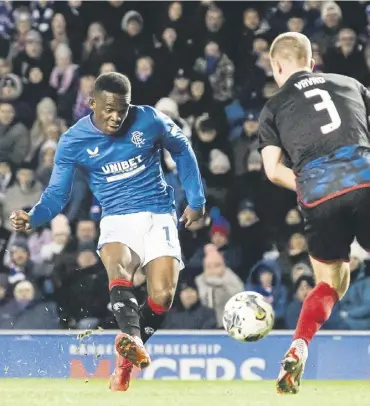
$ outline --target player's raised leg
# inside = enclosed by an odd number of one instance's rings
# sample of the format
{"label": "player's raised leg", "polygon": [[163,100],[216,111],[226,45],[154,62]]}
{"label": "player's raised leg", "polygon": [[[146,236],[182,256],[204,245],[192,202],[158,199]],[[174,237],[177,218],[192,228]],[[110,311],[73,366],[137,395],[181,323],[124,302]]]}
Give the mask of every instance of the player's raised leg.
{"label": "player's raised leg", "polygon": [[141,310],[141,318],[140,322],[141,328],[141,336],[144,343],[149,339],[160,326],[164,320],[165,314],[169,311],[172,304],[175,293],[179,272],[179,261],[173,257],[165,256],[154,259],[145,266],[147,277],[148,298]]}
{"label": "player's raised leg", "polygon": [[[122,333],[117,336],[115,342],[117,353],[116,367],[111,379],[110,388],[114,391],[126,391],[129,386],[131,370],[134,364],[140,368],[144,368],[150,364],[150,358],[142,342],[140,335],[139,312],[139,307],[132,288],[132,280],[133,274],[139,265],[139,259],[137,255],[124,244],[116,242],[104,244],[100,251],[101,258],[108,274],[112,310]],[[131,359],[125,359],[129,353]]]}

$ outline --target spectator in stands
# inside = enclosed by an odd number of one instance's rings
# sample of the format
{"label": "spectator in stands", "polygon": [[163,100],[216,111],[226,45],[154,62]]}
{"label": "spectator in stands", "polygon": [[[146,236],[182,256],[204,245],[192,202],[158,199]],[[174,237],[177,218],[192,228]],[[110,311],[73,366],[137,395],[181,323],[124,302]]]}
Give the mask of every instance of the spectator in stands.
{"label": "spectator in stands", "polygon": [[82,219],[80,220],[79,220],[76,227],[76,231],[77,245],[80,246],[84,244],[93,243],[97,243],[97,232],[96,225],[93,220],[86,219]]}
{"label": "spectator in stands", "polygon": [[2,313],[2,309],[5,304],[7,303],[9,299],[8,294],[8,287],[9,285],[7,275],[1,273],[0,276],[0,314]]}
{"label": "spectator in stands", "polygon": [[9,217],[13,210],[17,210],[20,206],[25,207],[33,207],[38,201],[41,195],[43,189],[41,183],[35,179],[35,173],[28,165],[23,165],[16,171],[16,181],[14,185],[10,187],[3,205],[3,214],[4,224],[10,231],[11,227]]}
{"label": "spectator in stands", "polygon": [[305,263],[310,265],[310,261],[308,255],[308,250],[307,241],[305,237],[302,233],[295,233],[289,238],[287,248],[280,256],[279,260],[281,267],[285,273],[290,271],[295,264],[299,263]]}
{"label": "spectator in stands", "polygon": [[310,38],[317,27],[317,23],[320,19],[320,14],[321,16],[320,10],[323,3],[321,1],[311,0],[307,0],[306,2],[305,0],[303,7],[304,17],[306,22],[305,29]]}
{"label": "spectator in stands", "polygon": [[245,287],[245,290],[255,291],[263,295],[267,301],[273,306],[275,313],[275,326],[281,326],[285,315],[287,303],[287,289],[282,283],[282,272],[277,261],[262,260],[255,265],[251,272]]}
{"label": "spectator in stands", "polygon": [[369,259],[369,254],[361,248],[357,242],[354,242],[351,247],[350,263],[351,277],[351,284],[344,298],[340,303],[340,315],[346,329],[357,330],[370,330],[370,278],[366,272],[366,266],[364,261]]}
{"label": "spectator in stands", "polygon": [[[77,0],[71,0],[73,1],[61,2],[57,2],[58,8],[63,15],[66,21],[66,29],[69,34],[73,33],[73,41],[70,41],[69,46],[71,47],[73,54],[73,60],[78,63],[81,59],[82,48],[81,45],[84,41],[89,22],[91,21],[90,16],[90,8],[88,5],[88,3]],[[52,26],[53,29],[53,23]]]}
{"label": "spectator in stands", "polygon": [[115,49],[124,49],[124,52],[119,52],[117,59],[117,67],[131,78],[137,70],[137,66],[136,62],[139,57],[145,56],[151,56],[153,52],[153,45],[148,36],[144,32],[144,20],[140,13],[130,9],[123,17],[121,23],[121,28],[123,32],[116,39]]}
{"label": "spectator in stands", "polygon": [[112,62],[105,62],[101,65],[100,69],[99,74],[103,74],[106,73],[113,72],[117,71],[117,69],[114,63]]}
{"label": "spectator in stands", "polygon": [[202,75],[197,76],[190,83],[189,89],[190,91],[190,97],[188,101],[182,105],[182,115],[188,122],[192,126],[197,118],[211,109],[212,97],[211,89],[209,84]]}
{"label": "spectator in stands", "polygon": [[262,35],[266,36],[270,30],[270,26],[267,20],[261,18],[257,10],[253,8],[247,8],[243,14],[243,30],[242,35],[238,42],[239,43],[238,56],[238,64],[246,64],[252,52],[254,39],[258,36]]}
{"label": "spectator in stands", "polygon": [[155,70],[154,62],[152,58],[148,56],[143,56],[138,59],[136,64],[136,68],[135,75],[131,81],[133,89],[132,98],[132,103],[141,105],[141,104],[154,106],[161,97],[165,95],[165,89],[161,89],[158,80]]}
{"label": "spectator in stands", "polygon": [[162,98],[156,103],[155,108],[170,117],[181,129],[183,133],[187,138],[191,138],[191,129],[188,123],[181,117],[180,118],[179,109],[177,103],[171,98],[166,97]]}
{"label": "spectator in stands", "polygon": [[280,228],[280,234],[279,243],[283,245],[287,244],[292,235],[297,233],[302,234],[304,229],[303,219],[300,213],[296,207],[294,207],[287,212],[284,223]]}
{"label": "spectator in stands", "polygon": [[2,2],[0,5],[0,13],[2,17],[2,19],[0,23],[0,37],[5,39],[9,39],[15,27],[14,26],[13,5],[12,3],[8,2]]}
{"label": "spectator in stands", "polygon": [[9,103],[0,103],[0,161],[5,159],[9,161],[13,164],[18,165],[22,163],[26,156],[30,145],[30,139],[28,130],[22,123],[17,120],[14,107]]}
{"label": "spectator in stands", "polygon": [[[14,107],[18,108],[18,113],[24,113],[19,109],[25,107],[27,108],[24,103],[19,103],[19,99],[22,94],[23,90],[23,86],[20,78],[12,73],[8,73],[4,71],[11,70],[11,66],[9,62],[4,60],[0,60],[0,70],[2,65],[3,67],[4,65],[3,76],[0,72],[0,102],[14,103]],[[27,114],[19,114],[19,118],[24,121],[25,124],[27,124]]]}
{"label": "spectator in stands", "polygon": [[64,16],[60,13],[56,13],[53,17],[51,23],[51,28],[52,38],[50,42],[50,47],[51,49],[54,54],[59,45],[63,44],[68,46],[69,45],[69,41],[66,29],[66,21]]}
{"label": "spectator in stands", "polygon": [[195,133],[192,138],[192,143],[197,156],[200,168],[207,185],[207,192],[209,199],[209,204],[220,207],[223,213],[223,209],[227,204],[227,198],[232,176],[231,163],[231,157],[232,155],[231,148],[225,136],[227,134],[222,134],[217,126],[217,122],[206,113],[198,118],[195,123]]}
{"label": "spectator in stands", "polygon": [[49,49],[44,49],[42,38],[39,32],[31,29],[26,35],[25,50],[16,57],[13,62],[13,71],[21,78],[24,85],[23,97],[29,102],[36,104],[44,97],[53,96],[52,90],[49,86],[49,78],[54,64],[53,57]]}
{"label": "spectator in stands", "polygon": [[311,267],[305,263],[298,263],[292,267],[291,272],[291,276],[290,276],[292,284],[295,284],[300,277],[303,276],[313,276],[313,271]]}
{"label": "spectator in stands", "polygon": [[337,35],[341,27],[342,19],[342,12],[339,6],[333,1],[328,1],[322,5],[321,10],[321,14],[322,26],[317,30],[316,30],[311,39],[318,44],[322,53],[325,54],[328,48],[335,46]]}
{"label": "spectator in stands", "polygon": [[293,330],[296,328],[303,301],[313,289],[315,285],[314,279],[310,276],[302,275],[295,281],[294,288],[294,299],[288,304],[285,317],[285,327]]}
{"label": "spectator in stands", "polygon": [[30,255],[26,240],[19,239],[14,242],[12,247],[10,249],[10,259],[11,261],[10,266],[7,270],[5,267],[5,271],[8,275],[8,280],[9,284],[12,288],[20,281],[27,279],[34,280],[34,273],[36,268],[34,263],[30,259]]}
{"label": "spectator in stands", "polygon": [[233,97],[234,77],[234,64],[225,53],[221,51],[219,44],[213,41],[209,41],[204,48],[204,56],[197,59],[194,66],[194,70],[206,76],[211,84],[214,99],[225,104],[229,103]]}
{"label": "spectator in stands", "polygon": [[242,175],[248,171],[246,163],[251,152],[251,151],[256,149],[257,145],[257,132],[259,125],[258,119],[259,117],[259,111],[250,110],[247,114],[244,120],[243,125],[242,131],[239,137],[235,138],[232,143],[235,169],[235,175],[237,176]]}
{"label": "spectator in stands", "polygon": [[54,1],[49,1],[40,0],[34,1],[31,4],[32,26],[44,36],[46,37],[49,33],[51,29],[51,24],[54,13]]}
{"label": "spectator in stands", "polygon": [[203,273],[196,277],[196,283],[199,293],[200,300],[203,305],[213,309],[216,313],[217,325],[218,329],[223,327],[222,320],[225,305],[230,298],[235,294],[243,291],[243,284],[239,277],[229,268],[226,267],[223,257],[214,245],[210,244],[205,247],[205,252]]}
{"label": "spectator in stands", "polygon": [[49,140],[42,144],[40,151],[40,161],[36,173],[36,177],[40,182],[45,189],[49,183],[53,168],[54,164],[54,158],[57,147],[57,142]]}
{"label": "spectator in stands", "polygon": [[318,44],[313,42],[311,43],[312,51],[312,56],[315,61],[314,72],[321,73],[319,72],[324,72],[324,68],[325,69],[322,55],[320,51],[320,48]]}
{"label": "spectator in stands", "polygon": [[76,259],[74,264],[62,274],[57,275],[60,279],[60,287],[56,293],[58,307],[61,309],[60,316],[63,320],[64,324],[71,328],[85,329],[96,328],[104,322],[110,315],[108,308],[110,301],[108,291],[108,282],[105,270],[101,263],[96,256],[96,244],[88,243],[80,246]]}
{"label": "spectator in stands", "polygon": [[26,159],[33,167],[36,167],[39,161],[39,155],[40,149],[42,145],[50,136],[49,129],[50,131],[50,125],[54,124],[58,127],[60,134],[66,130],[66,126],[63,120],[57,117],[57,109],[56,105],[52,99],[48,98],[43,98],[37,106],[37,117],[32,127],[31,132],[31,144]]}
{"label": "spectator in stands", "polygon": [[186,266],[188,266],[188,262],[195,252],[199,247],[204,247],[209,241],[209,230],[210,220],[209,216],[206,216],[191,224],[188,229],[180,228],[179,233],[179,238],[181,243],[182,253],[184,257]]}
{"label": "spectator in stands", "polygon": [[66,116],[68,111],[67,105],[71,103],[78,86],[78,65],[72,63],[72,52],[68,45],[61,43],[55,48],[54,55],[56,64],[51,73],[50,79],[49,83],[51,87],[55,89],[57,96],[58,113],[62,117]]}
{"label": "spectator in stands", "polygon": [[68,220],[63,214],[60,214],[51,221],[52,241],[48,244],[44,245],[41,249],[41,256],[43,263],[52,263],[55,256],[60,254],[66,246],[69,240],[71,233],[71,231]]}
{"label": "spectator in stands", "polygon": [[43,262],[42,250],[43,246],[49,245],[52,241],[52,233],[50,229],[46,227],[41,227],[30,231],[28,239],[28,247],[30,254],[30,258],[37,266]]}
{"label": "spectator in stands", "polygon": [[304,33],[305,25],[304,19],[298,16],[291,16],[287,22],[287,30],[291,32]]}
{"label": "spectator in stands", "polygon": [[225,21],[225,17],[222,10],[214,4],[209,5],[204,17],[204,22],[201,26],[197,37],[195,39],[197,47],[198,45],[199,54],[202,50],[201,47],[206,43],[211,41],[217,43],[225,52],[229,57],[233,58],[235,53],[234,51],[235,45],[233,42],[232,32],[228,29]]}
{"label": "spectator in stands", "polygon": [[166,13],[162,19],[160,20],[158,28],[158,32],[163,32],[164,27],[172,27],[176,32],[180,40],[184,41],[188,40],[188,36],[189,28],[183,12],[183,4],[179,1],[175,1],[170,3],[166,9]]}
{"label": "spectator in stands", "polygon": [[0,317],[0,329],[24,330],[47,329],[59,329],[59,320],[57,316],[56,305],[52,302],[43,302],[38,299],[35,293],[35,289],[31,282],[24,280],[25,281],[18,282],[14,289],[14,299],[12,300],[1,308]]}
{"label": "spectator in stands", "polygon": [[155,63],[158,76],[162,78],[161,86],[165,86],[165,93],[168,94],[171,90],[174,78],[179,69],[186,64],[186,59],[184,56],[184,45],[181,44],[175,29],[171,27],[166,27],[161,35],[159,43],[154,56]]}
{"label": "spectator in stands", "polygon": [[338,34],[338,42],[336,47],[330,47],[324,57],[325,72],[335,73],[350,76],[362,82],[366,79],[367,71],[364,56],[362,50],[362,46],[357,43],[357,37],[355,32],[352,29],[346,28],[340,30]]}
{"label": "spectator in stands", "polygon": [[[212,221],[212,225],[209,232],[209,240],[217,249],[220,254],[222,254],[226,266],[238,273],[239,268],[241,265],[241,253],[239,248],[230,243],[230,225],[226,219],[221,215],[219,209],[212,208],[210,212],[210,217]],[[191,268],[198,269],[202,267],[206,253],[204,247],[205,246],[200,246],[189,260],[187,266]]]}
{"label": "spectator in stands", "polygon": [[74,100],[72,111],[66,112],[67,119],[72,119],[72,122],[76,122],[81,118],[91,112],[91,107],[90,109],[89,101],[92,95],[95,77],[91,75],[87,75],[80,78],[79,89],[78,89],[75,101]]}
{"label": "spectator in stands", "polygon": [[189,89],[190,81],[190,74],[188,71],[181,68],[177,72],[174,78],[173,84],[173,88],[169,94],[169,97],[175,101],[179,105],[179,109],[191,100],[190,87]]}
{"label": "spectator in stands", "polygon": [[108,37],[105,28],[99,22],[95,22],[89,25],[86,39],[82,47],[81,64],[81,72],[86,75],[91,76],[96,76],[102,63],[106,61],[112,61],[114,57],[113,46],[113,39]]}
{"label": "spectator in stands", "polygon": [[8,241],[9,241],[11,235],[10,231],[3,227],[1,217],[0,220],[0,272],[4,271],[3,270],[3,264],[5,255],[7,252]]}
{"label": "spectator in stands", "polygon": [[14,58],[16,56],[25,49],[26,42],[26,38],[28,33],[32,27],[32,23],[31,16],[29,11],[27,7],[22,7],[14,11],[14,15],[16,30],[12,44],[10,52],[10,57]]}
{"label": "spectator in stands", "polygon": [[217,324],[214,310],[201,304],[195,284],[191,283],[184,283],[180,285],[179,292],[179,302],[167,314],[163,324],[162,324],[161,328],[165,329],[192,330],[213,329],[217,327]]}

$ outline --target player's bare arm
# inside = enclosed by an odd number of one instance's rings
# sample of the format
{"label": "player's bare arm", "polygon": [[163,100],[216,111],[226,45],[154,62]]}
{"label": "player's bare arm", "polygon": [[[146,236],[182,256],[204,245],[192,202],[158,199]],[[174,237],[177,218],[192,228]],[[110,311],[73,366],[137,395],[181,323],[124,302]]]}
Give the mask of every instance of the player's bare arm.
{"label": "player's bare arm", "polygon": [[293,171],[289,168],[284,165],[283,160],[283,153],[280,147],[270,145],[263,148],[261,152],[264,166],[266,174],[269,180],[275,184],[284,187],[293,191],[296,191],[296,177]]}

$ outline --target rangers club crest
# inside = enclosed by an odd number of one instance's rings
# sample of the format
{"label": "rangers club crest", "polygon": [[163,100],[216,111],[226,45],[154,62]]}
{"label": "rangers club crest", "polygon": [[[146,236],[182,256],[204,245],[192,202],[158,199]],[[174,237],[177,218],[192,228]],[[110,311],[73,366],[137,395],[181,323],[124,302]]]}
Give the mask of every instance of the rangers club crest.
{"label": "rangers club crest", "polygon": [[143,138],[143,133],[138,131],[134,131],[132,134],[132,136],[131,140],[135,146],[139,148],[143,145],[144,145],[145,141]]}

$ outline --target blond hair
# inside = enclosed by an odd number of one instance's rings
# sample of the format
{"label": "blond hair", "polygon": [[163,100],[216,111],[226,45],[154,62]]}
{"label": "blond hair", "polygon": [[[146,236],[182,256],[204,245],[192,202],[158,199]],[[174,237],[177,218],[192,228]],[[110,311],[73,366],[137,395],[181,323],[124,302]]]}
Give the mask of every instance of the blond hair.
{"label": "blond hair", "polygon": [[283,59],[292,60],[296,62],[304,64],[308,64],[311,60],[312,56],[311,44],[308,38],[304,35],[300,33],[292,32],[288,32],[282,34],[275,38],[270,48],[270,56],[272,59],[277,56]]}

